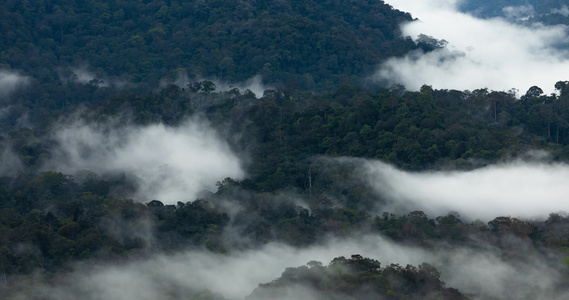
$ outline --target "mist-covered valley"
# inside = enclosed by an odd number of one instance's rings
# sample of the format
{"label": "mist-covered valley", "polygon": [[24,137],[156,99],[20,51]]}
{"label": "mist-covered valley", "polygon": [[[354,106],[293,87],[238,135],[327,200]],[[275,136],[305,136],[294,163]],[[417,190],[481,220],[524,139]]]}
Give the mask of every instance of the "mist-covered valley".
{"label": "mist-covered valley", "polygon": [[0,42],[0,299],[567,299],[569,212],[567,177],[569,170],[569,83],[566,79],[567,7],[554,1],[480,3],[476,1],[350,1],[196,1],[131,2],[9,1],[0,5],[4,35]]}

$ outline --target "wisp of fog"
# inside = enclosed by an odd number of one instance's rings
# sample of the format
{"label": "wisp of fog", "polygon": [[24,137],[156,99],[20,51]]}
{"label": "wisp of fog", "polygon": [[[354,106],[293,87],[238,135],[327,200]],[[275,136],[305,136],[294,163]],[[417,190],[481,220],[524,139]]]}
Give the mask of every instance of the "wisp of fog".
{"label": "wisp of fog", "polygon": [[400,25],[403,35],[417,38],[421,33],[440,40],[445,39],[449,44],[444,48],[426,53],[420,52],[413,52],[401,58],[393,58],[386,61],[372,77],[372,79],[393,84],[398,83],[405,85],[409,90],[417,90],[424,84],[440,89],[472,90],[482,88],[488,88],[492,90],[505,91],[515,88],[524,93],[532,86],[540,86],[546,93],[554,92],[554,85],[557,81],[566,80],[569,67],[569,57],[566,50],[561,50],[558,46],[569,41],[567,26],[546,26],[538,24],[530,26],[517,25],[501,18],[481,19],[457,11],[457,0],[428,0],[424,1],[404,0],[387,0],[394,8],[409,12],[419,20]]}
{"label": "wisp of fog", "polygon": [[204,190],[214,191],[216,182],[228,177],[239,179],[245,176],[240,160],[214,130],[203,120],[194,120],[186,122],[178,127],[172,127],[161,124],[155,124],[146,126],[124,125],[119,127],[106,124],[87,124],[81,121],[63,124],[54,131],[54,138],[58,145],[52,152],[51,158],[46,162],[44,169],[58,171],[67,174],[73,174],[79,171],[87,170],[100,174],[125,174],[138,180],[138,189],[133,197],[136,201],[145,202],[155,199],[170,204],[195,200],[198,193]]}
{"label": "wisp of fog", "polygon": [[0,99],[5,97],[18,88],[25,85],[29,83],[29,78],[25,76],[20,75],[12,71],[0,70]]}
{"label": "wisp of fog", "polygon": [[488,221],[500,216],[508,216],[520,218],[546,218],[549,214],[564,211],[569,211],[569,202],[566,197],[569,193],[569,165],[558,163],[514,162],[494,165],[469,171],[450,171],[406,172],[380,161],[366,161],[364,176],[369,184],[389,202],[388,206],[381,209],[388,210],[422,210],[429,215],[445,215],[451,211],[456,211],[462,216],[473,220],[478,219]]}

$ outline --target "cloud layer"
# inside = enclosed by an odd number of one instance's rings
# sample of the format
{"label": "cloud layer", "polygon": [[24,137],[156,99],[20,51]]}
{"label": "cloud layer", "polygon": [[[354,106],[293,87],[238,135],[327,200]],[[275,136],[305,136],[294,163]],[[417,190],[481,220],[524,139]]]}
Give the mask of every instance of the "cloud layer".
{"label": "cloud layer", "polygon": [[464,217],[474,220],[478,218],[487,221],[499,216],[510,216],[520,218],[546,218],[551,212],[569,211],[569,203],[566,196],[569,192],[569,185],[567,181],[569,177],[569,165],[561,164],[526,163],[518,162],[491,166],[470,171],[455,171],[447,172],[443,171],[415,173],[402,171],[379,161],[365,162],[366,169],[365,176],[371,186],[391,203],[387,210],[409,209],[416,210],[422,210],[430,215],[444,215],[451,211],[457,211]]}
{"label": "cloud layer", "polygon": [[[511,259],[507,262],[501,259],[499,251],[489,250],[474,250],[465,248],[441,249],[424,249],[399,245],[376,235],[365,235],[343,239],[333,239],[316,246],[300,249],[277,243],[267,245],[255,250],[237,251],[224,255],[201,251],[187,251],[172,255],[159,255],[122,264],[77,267],[75,273],[70,274],[54,286],[43,286],[36,283],[26,292],[30,295],[41,295],[47,299],[75,299],[80,298],[89,300],[102,299],[188,299],[188,293],[208,289],[230,299],[241,299],[252,292],[259,283],[269,282],[278,277],[288,267],[297,267],[314,260],[327,264],[335,257],[341,256],[350,257],[353,253],[379,260],[385,266],[391,263],[418,265],[426,261],[442,271],[442,278],[449,286],[457,288],[466,293],[477,293],[481,299],[521,299],[534,291],[538,291],[547,298],[554,299],[553,295],[546,293],[554,291],[560,277],[559,273],[545,262],[537,252],[530,260],[519,260]],[[305,291],[301,299],[312,299],[310,291]],[[31,299],[24,293],[17,299]]]}
{"label": "cloud layer", "polygon": [[372,78],[389,84],[398,83],[404,84],[408,89],[418,90],[424,83],[438,89],[446,89],[471,90],[481,88],[505,91],[516,87],[522,94],[532,86],[536,85],[542,88],[546,93],[553,92],[555,82],[568,79],[569,57],[566,51],[560,50],[558,46],[569,41],[566,26],[542,26],[537,24],[531,27],[513,24],[504,19],[481,19],[456,11],[456,0],[433,0],[423,1],[401,0],[386,1],[395,8],[409,12],[420,20],[401,25],[403,35],[415,38],[420,34],[425,34],[438,39],[444,39],[449,42],[446,48],[426,53],[412,53],[404,57],[391,59],[384,63]]}
{"label": "cloud layer", "polygon": [[45,166],[45,170],[54,170],[69,174],[84,170],[88,170],[100,174],[108,173],[125,174],[139,182],[135,200],[143,202],[155,199],[168,203],[193,201],[201,190],[215,190],[215,183],[227,177],[240,178],[244,176],[240,161],[227,145],[205,121],[192,120],[178,127],[170,127],[160,124],[151,125],[142,127],[125,125],[118,128],[108,125],[96,125],[76,122],[62,126],[55,132],[54,137],[59,146],[52,151],[52,156]]}

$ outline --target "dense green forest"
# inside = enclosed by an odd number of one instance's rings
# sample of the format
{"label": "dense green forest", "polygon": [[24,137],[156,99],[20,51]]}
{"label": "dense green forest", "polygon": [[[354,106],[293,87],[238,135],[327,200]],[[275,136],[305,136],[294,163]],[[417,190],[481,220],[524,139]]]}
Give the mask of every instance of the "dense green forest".
{"label": "dense green forest", "polygon": [[[90,122],[119,121],[129,115],[134,123],[144,125],[160,122],[175,126],[195,114],[205,115],[216,128],[229,130],[228,137],[243,132],[249,133],[231,142],[233,149],[247,149],[252,157],[244,180],[220,179],[217,191],[201,198],[171,205],[157,200],[142,204],[130,199],[116,198],[116,189],[134,190],[137,185],[126,176],[91,173],[76,180],[72,175],[40,168],[49,157],[54,141],[46,128],[16,130],[2,140],[3,149],[14,153],[25,167],[15,176],[3,176],[1,191],[3,273],[7,284],[16,274],[25,275],[40,271],[50,275],[71,271],[69,262],[96,259],[123,259],[155,252],[205,248],[218,253],[228,253],[277,241],[300,247],[318,244],[331,235],[341,237],[364,231],[384,236],[395,242],[423,247],[476,247],[480,240],[498,249],[506,258],[517,259],[537,253],[550,255],[547,263],[553,265],[564,258],[569,243],[568,218],[564,214],[552,213],[547,220],[521,220],[514,217],[498,216],[488,223],[462,221],[457,214],[429,216],[419,210],[400,215],[373,211],[378,199],[364,184],[347,180],[359,166],[351,164],[330,165],[322,158],[345,156],[382,159],[405,169],[420,170],[452,167],[466,169],[523,156],[529,150],[546,149],[552,153],[552,160],[563,161],[567,159],[569,134],[563,113],[568,99],[567,82],[558,82],[559,96],[542,94],[539,88],[533,87],[518,100],[508,93],[483,90],[469,92],[434,90],[427,86],[416,92],[406,91],[400,86],[370,91],[356,85],[344,85],[332,93],[317,95],[299,91],[267,90],[261,99],[246,91],[215,92],[206,88],[211,82],[197,82],[183,88],[172,85],[156,93],[140,96],[133,94],[118,95],[82,110],[82,118]],[[153,238],[127,229],[143,225],[148,227]],[[230,202],[243,208],[237,212],[226,206]],[[366,283],[368,277],[350,273]],[[382,281],[377,288],[392,290]],[[298,206],[299,197],[309,206]],[[401,272],[400,266],[384,269]],[[227,239],[227,231],[233,232],[233,238]],[[505,235],[516,241],[506,243]],[[50,120],[59,120],[56,111]],[[519,252],[520,245],[529,250]]]}
{"label": "dense green forest", "polygon": [[[362,178],[367,161],[380,161],[412,174],[457,170],[466,172],[493,165],[526,160],[563,165],[569,161],[569,82],[560,77],[551,95],[535,85],[521,95],[515,91],[437,89],[427,85],[414,92],[402,85],[382,86],[365,80],[383,60],[417,51],[428,52],[445,45],[432,37],[402,37],[398,25],[413,18],[381,1],[245,1],[91,1],[9,0],[0,4],[0,212],[0,299],[100,299],[92,296],[103,289],[109,298],[120,298],[115,286],[99,277],[120,278],[104,274],[149,263],[153,266],[122,277],[143,277],[156,298],[169,299],[267,299],[563,299],[569,292],[569,215],[557,210],[542,218],[529,219],[514,215],[496,215],[487,220],[473,219],[467,211],[448,211],[432,216],[415,207],[390,212],[390,195]],[[376,241],[386,253],[360,253],[357,247],[333,254],[328,266],[310,257],[301,267],[290,262],[269,277],[254,277],[257,289],[221,294],[222,286],[153,277],[157,269],[188,265],[201,259],[211,264],[188,272],[200,275],[217,264],[252,255],[241,274],[257,273],[254,261],[265,262],[273,248],[310,256],[346,244],[368,244]],[[161,198],[141,193],[164,186],[174,189],[206,176],[190,165],[188,173],[176,173],[176,166],[160,162],[127,169],[116,158],[115,148],[127,149],[124,158],[138,159],[152,151],[183,160],[175,151],[158,152],[158,147],[179,148],[187,156],[198,156],[208,169],[231,167],[207,164],[219,157],[205,152],[225,151],[238,167],[235,177],[221,177],[193,192]],[[146,129],[162,128],[184,138],[199,136],[202,140],[188,144],[156,138],[138,149],[125,147]],[[505,1],[504,5],[532,4],[546,24],[567,24],[564,14],[546,14],[563,3],[556,1]],[[233,86],[223,90],[216,85],[241,83],[259,74],[266,88],[262,95]],[[476,1],[463,1],[464,10],[492,17],[499,12]],[[377,260],[374,255],[400,251],[411,264]],[[469,279],[486,277],[497,281],[471,284]],[[230,268],[214,275],[226,281]],[[102,289],[84,282],[104,282]],[[148,295],[121,299],[152,299]],[[206,149],[196,153],[192,147]]]}
{"label": "dense green forest", "polygon": [[387,57],[402,55],[418,47],[409,39],[400,38],[398,23],[411,20],[411,15],[395,10],[381,1],[203,1],[57,1],[32,0],[28,1],[7,1],[0,4],[3,34],[0,43],[0,66],[20,72],[36,81],[36,91],[29,101],[39,101],[38,97],[46,101],[74,102],[93,97],[89,92],[80,93],[78,83],[120,88],[133,88],[148,91],[157,87],[159,82],[172,82],[182,73],[190,77],[215,77],[222,81],[239,82],[260,74],[267,83],[316,90],[330,89],[346,78],[362,78],[373,72],[377,64]]}

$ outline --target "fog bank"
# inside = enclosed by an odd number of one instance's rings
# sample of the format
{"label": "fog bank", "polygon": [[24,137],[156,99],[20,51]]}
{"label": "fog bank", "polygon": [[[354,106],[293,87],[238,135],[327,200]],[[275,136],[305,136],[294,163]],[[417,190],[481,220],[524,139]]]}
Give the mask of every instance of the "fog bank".
{"label": "fog bank", "polygon": [[569,211],[569,202],[567,198],[569,191],[569,165],[563,164],[514,162],[495,165],[469,171],[450,171],[406,172],[379,161],[365,161],[365,169],[362,175],[366,178],[366,182],[388,201],[389,205],[383,209],[390,211],[405,210],[422,210],[429,215],[444,215],[450,211],[457,211],[464,217],[471,219],[481,219],[487,221],[499,216],[508,216],[520,218],[546,218],[551,212]]}
{"label": "fog bank", "polygon": [[138,189],[132,197],[137,201],[144,202],[156,199],[173,205],[179,201],[185,202],[195,200],[199,192],[205,190],[216,191],[215,183],[227,177],[239,179],[245,176],[239,158],[233,153],[226,142],[203,120],[194,119],[186,122],[178,127],[171,127],[161,124],[142,126],[129,125],[113,126],[109,124],[88,124],[81,122],[71,122],[57,128],[53,135],[57,145],[52,151],[51,157],[44,166],[44,170],[53,170],[69,174],[84,170],[88,170],[100,174],[124,174],[138,182]]}
{"label": "fog bank", "polygon": [[[536,291],[553,299],[555,286],[559,279],[559,273],[544,261],[542,256],[536,252],[531,260],[523,261],[511,260],[507,262],[502,259],[500,252],[493,250],[475,250],[463,248],[442,248],[429,250],[399,245],[376,235],[365,235],[343,239],[332,239],[320,245],[302,249],[294,248],[283,244],[273,243],[254,250],[238,251],[224,255],[201,251],[187,251],[172,255],[159,255],[118,265],[86,265],[79,267],[56,284],[51,286],[35,284],[17,299],[31,299],[32,295],[42,295],[47,299],[138,299],[187,299],[189,293],[206,289],[220,294],[227,299],[242,299],[253,291],[259,283],[269,282],[278,277],[288,267],[295,267],[303,265],[312,260],[320,261],[326,265],[335,257],[341,256],[350,257],[353,253],[379,260],[383,267],[391,263],[418,265],[423,262],[428,262],[438,268],[442,273],[441,279],[450,286],[460,289],[464,292],[479,294],[473,299],[510,299],[514,298],[519,299]],[[309,290],[302,298],[311,299]]]}
{"label": "fog bank", "polygon": [[18,88],[27,85],[29,82],[29,78],[10,71],[4,70],[0,70],[0,99],[6,97]]}
{"label": "fog bank", "polygon": [[[397,9],[409,12],[420,20],[400,25],[404,36],[416,38],[421,34],[448,41],[446,48],[436,50],[428,53],[418,52],[411,53],[401,58],[393,58],[383,63],[371,79],[389,84],[400,83],[412,90],[417,90],[424,84],[440,89],[472,90],[480,88],[488,88],[492,90],[505,91],[515,88],[523,94],[533,85],[539,86],[547,93],[553,92],[555,82],[568,79],[566,69],[569,69],[569,58],[566,47],[558,47],[569,42],[568,30],[566,26],[545,26],[537,24],[530,27],[515,24],[501,18],[481,19],[457,11],[457,0],[431,0],[423,1],[401,0],[390,0],[386,2]],[[511,12],[516,10],[510,7]]]}

